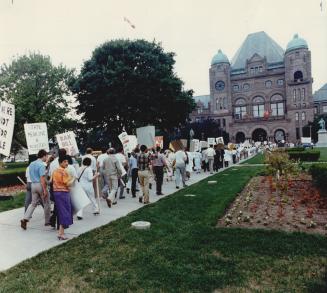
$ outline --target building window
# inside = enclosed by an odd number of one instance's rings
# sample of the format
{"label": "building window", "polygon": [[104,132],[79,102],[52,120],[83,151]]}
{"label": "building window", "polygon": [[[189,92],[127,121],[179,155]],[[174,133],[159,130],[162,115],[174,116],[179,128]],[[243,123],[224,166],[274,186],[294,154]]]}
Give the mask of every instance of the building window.
{"label": "building window", "polygon": [[227,102],[227,97],[224,97],[223,100],[223,109],[227,109],[227,105],[228,107]]}
{"label": "building window", "polygon": [[223,127],[227,126],[226,125],[226,119],[224,117],[222,120]]}
{"label": "building window", "polygon": [[303,111],[301,117],[302,121],[305,121],[306,119],[306,113],[304,112]]}
{"label": "building window", "polygon": [[299,51],[296,51],[295,54],[296,57],[299,57]]}
{"label": "building window", "polygon": [[246,82],[243,86],[244,91],[245,90],[248,90],[250,87],[251,86],[247,83]]}
{"label": "building window", "polygon": [[296,89],[293,89],[293,101],[296,102]]}
{"label": "building window", "polygon": [[258,67],[255,67],[255,74],[258,74]]}
{"label": "building window", "polygon": [[323,113],[327,113],[327,105],[323,105],[322,107],[322,111]]}
{"label": "building window", "polygon": [[318,107],[316,105],[314,108],[314,113],[315,115],[318,114]]}
{"label": "building window", "polygon": [[235,109],[235,116],[234,114],[235,119],[240,120],[238,119],[243,119],[246,114],[246,106],[236,106]]}
{"label": "building window", "polygon": [[253,117],[257,118],[262,117],[264,117],[264,105],[262,104],[260,105],[253,105]]}
{"label": "building window", "polygon": [[272,84],[272,81],[269,80],[265,82],[265,84],[266,88],[270,88]]}
{"label": "building window", "polygon": [[284,80],[282,79],[278,79],[277,81],[277,85],[282,86],[284,84]]}
{"label": "building window", "polygon": [[263,67],[261,65],[259,68],[259,72],[263,72]]}
{"label": "building window", "polygon": [[216,110],[219,110],[219,101],[217,97],[216,102]]}
{"label": "building window", "polygon": [[301,89],[298,89],[298,93],[297,97],[298,101],[301,101]]}
{"label": "building window", "polygon": [[305,100],[305,88],[302,88],[302,100]]}
{"label": "building window", "polygon": [[254,75],[254,68],[251,68],[250,71],[251,75]]}
{"label": "building window", "polygon": [[233,85],[233,91],[238,91],[239,89],[239,85]]}
{"label": "building window", "polygon": [[221,124],[221,120],[219,119],[217,119],[217,125],[220,129]]}
{"label": "building window", "polygon": [[300,71],[296,71],[294,74],[294,82],[304,81],[303,80],[303,73]]}
{"label": "building window", "polygon": [[300,128],[297,127],[296,130],[296,138],[297,140],[300,139]]}
{"label": "building window", "polygon": [[282,102],[278,103],[272,103],[271,106],[271,111],[272,111],[271,115],[274,116],[283,116],[284,114],[284,103]]}
{"label": "building window", "polygon": [[299,113],[297,111],[295,114],[295,120],[298,121],[299,119]]}
{"label": "building window", "polygon": [[303,108],[306,108],[306,103],[304,103],[302,104]]}

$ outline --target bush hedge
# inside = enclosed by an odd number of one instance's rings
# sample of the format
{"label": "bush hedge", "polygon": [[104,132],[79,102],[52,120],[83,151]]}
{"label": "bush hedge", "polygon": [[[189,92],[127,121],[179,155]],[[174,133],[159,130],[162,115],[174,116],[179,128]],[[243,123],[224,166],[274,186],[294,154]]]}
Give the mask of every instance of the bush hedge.
{"label": "bush hedge", "polygon": [[310,167],[309,171],[312,176],[314,184],[315,184],[320,191],[322,195],[327,195],[327,164],[314,164]]}
{"label": "bush hedge", "polygon": [[26,183],[25,171],[20,172],[4,173],[0,173],[0,187],[12,186],[14,185],[21,184],[17,177],[17,176],[21,177]]}
{"label": "bush hedge", "polygon": [[291,148],[287,148],[286,151],[289,152],[300,152],[305,151],[305,148],[303,147],[295,147]]}
{"label": "bush hedge", "polygon": [[295,160],[306,161],[310,161],[315,162],[313,161],[318,161],[320,157],[320,151],[314,150],[308,150],[304,151],[294,151],[288,152],[289,156],[290,159]]}

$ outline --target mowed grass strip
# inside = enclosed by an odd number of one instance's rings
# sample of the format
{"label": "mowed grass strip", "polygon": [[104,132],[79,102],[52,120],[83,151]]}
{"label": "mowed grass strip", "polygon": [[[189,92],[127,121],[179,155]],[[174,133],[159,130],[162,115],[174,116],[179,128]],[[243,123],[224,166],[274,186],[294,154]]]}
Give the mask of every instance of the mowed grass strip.
{"label": "mowed grass strip", "polygon": [[[110,224],[92,231],[24,262],[0,275],[0,292],[224,292],[322,292],[327,289],[324,277],[327,260],[327,251],[326,238],[322,237],[297,233],[290,234],[274,231],[222,228],[216,228],[217,219],[222,216],[226,208],[233,200],[237,193],[241,191],[250,178],[263,169],[256,167],[232,168],[213,176],[209,180],[218,180],[218,185],[208,185],[207,180],[203,181],[132,213]],[[146,220],[152,223],[150,230],[138,231],[130,228],[131,223],[138,220]],[[197,197],[185,197],[184,194],[195,194]]]}
{"label": "mowed grass strip", "polygon": [[25,192],[21,192],[13,196],[13,199],[4,200],[0,201],[0,212],[2,212],[18,208],[24,206],[25,198]]}

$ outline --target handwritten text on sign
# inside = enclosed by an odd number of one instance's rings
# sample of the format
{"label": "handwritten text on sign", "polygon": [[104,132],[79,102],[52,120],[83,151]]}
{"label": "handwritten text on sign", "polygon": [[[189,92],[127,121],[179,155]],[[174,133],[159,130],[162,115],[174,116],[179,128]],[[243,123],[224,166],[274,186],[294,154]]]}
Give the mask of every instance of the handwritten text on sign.
{"label": "handwritten text on sign", "polygon": [[15,109],[14,105],[4,102],[0,102],[0,154],[2,154],[6,156],[10,156],[10,152],[13,134],[15,119]]}
{"label": "handwritten text on sign", "polygon": [[57,141],[60,149],[61,148],[66,149],[67,153],[67,154],[72,156],[78,154],[79,152],[78,147],[76,141],[75,135],[72,131],[56,135]]}
{"label": "handwritten text on sign", "polygon": [[43,149],[47,151],[48,153],[49,149],[48,136],[46,123],[34,123],[30,124],[24,124],[24,127],[25,133],[28,149],[28,151],[30,155],[35,154],[37,154],[39,150]]}

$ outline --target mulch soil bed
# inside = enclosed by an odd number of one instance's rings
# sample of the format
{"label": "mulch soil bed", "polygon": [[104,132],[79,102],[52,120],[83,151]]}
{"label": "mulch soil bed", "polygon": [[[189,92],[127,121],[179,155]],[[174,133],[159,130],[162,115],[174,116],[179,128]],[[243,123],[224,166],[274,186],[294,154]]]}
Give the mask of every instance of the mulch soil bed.
{"label": "mulch soil bed", "polygon": [[276,180],[270,176],[262,176],[254,177],[243,190],[235,199],[228,209],[225,214],[218,222],[218,227],[241,227],[252,228],[275,229],[291,232],[296,231],[300,232],[315,233],[327,236],[327,197],[320,196],[319,192],[313,184],[311,176],[306,174],[301,174],[288,180],[281,179],[276,185]]}

